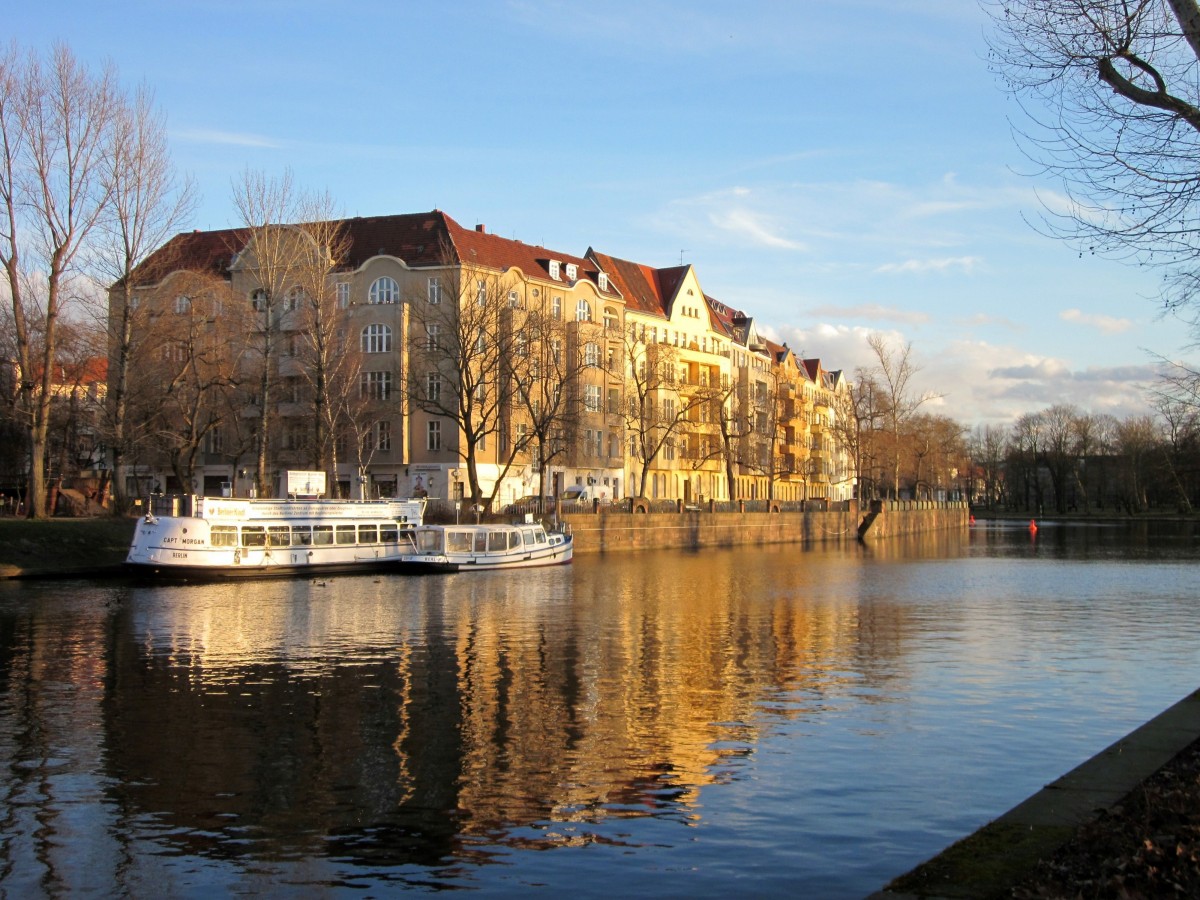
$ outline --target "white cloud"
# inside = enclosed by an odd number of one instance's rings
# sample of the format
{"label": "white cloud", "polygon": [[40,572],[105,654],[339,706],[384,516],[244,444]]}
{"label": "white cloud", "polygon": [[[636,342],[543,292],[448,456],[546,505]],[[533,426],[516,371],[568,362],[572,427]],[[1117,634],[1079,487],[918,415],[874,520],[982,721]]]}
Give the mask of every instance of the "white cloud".
{"label": "white cloud", "polygon": [[1118,334],[1130,330],[1133,326],[1133,322],[1126,318],[1120,318],[1104,315],[1087,314],[1078,309],[1066,309],[1059,314],[1059,318],[1064,321],[1076,323],[1092,327],[1106,334]]}
{"label": "white cloud", "polygon": [[925,312],[888,307],[880,304],[858,304],[860,305],[842,307],[829,305],[819,306],[808,311],[810,315],[849,319],[863,319],[871,321],[890,321],[917,324],[929,321],[931,317]]}
{"label": "white cloud", "polygon": [[173,138],[182,142],[273,149],[282,146],[279,142],[261,135],[246,133],[229,132],[210,129],[187,129],[171,133]]}
{"label": "white cloud", "polygon": [[899,263],[889,263],[877,267],[875,271],[882,274],[909,274],[944,273],[954,270],[958,270],[968,274],[975,270],[982,262],[982,258],[975,256],[962,256],[931,259],[912,259]]}
{"label": "white cloud", "polygon": [[771,221],[768,217],[746,209],[733,209],[713,210],[709,216],[710,221],[719,229],[748,239],[750,243],[772,248],[791,250],[807,250],[806,246],[802,243],[787,238],[777,232],[778,224]]}

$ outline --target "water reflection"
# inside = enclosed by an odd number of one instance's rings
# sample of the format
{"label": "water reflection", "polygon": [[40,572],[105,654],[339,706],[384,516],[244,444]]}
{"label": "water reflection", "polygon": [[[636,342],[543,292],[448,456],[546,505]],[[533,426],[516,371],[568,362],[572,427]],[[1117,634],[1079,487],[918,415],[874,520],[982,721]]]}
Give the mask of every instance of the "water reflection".
{"label": "water reflection", "polygon": [[[6,585],[0,588],[0,755],[12,761],[3,772],[0,875],[14,893],[259,890],[279,879],[329,890],[397,885],[521,890],[539,884],[569,889],[589,870],[628,890],[724,893],[744,882],[766,892],[782,877],[804,877],[824,895],[861,894],[952,837],[990,801],[930,812],[914,836],[911,792],[891,802],[897,782],[925,792],[942,771],[977,765],[1002,778],[1034,725],[979,750],[977,732],[1025,715],[1040,730],[1058,698],[1050,679],[1068,684],[1100,654],[1118,667],[1152,639],[1163,670],[1196,654],[1187,638],[1195,547],[1191,532],[1134,532],[1126,557],[1187,563],[1129,569],[1115,533],[1045,525],[1036,536],[995,526],[910,540],[809,550],[792,547],[578,559],[570,568],[405,578],[375,576],[214,586]],[[1087,701],[1108,703],[1120,677]]]}

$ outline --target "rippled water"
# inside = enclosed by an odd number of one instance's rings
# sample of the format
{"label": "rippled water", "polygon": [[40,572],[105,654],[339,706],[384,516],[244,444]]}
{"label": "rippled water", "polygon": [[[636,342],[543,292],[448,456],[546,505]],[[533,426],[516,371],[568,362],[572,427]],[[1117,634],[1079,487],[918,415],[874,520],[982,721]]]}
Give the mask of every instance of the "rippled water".
{"label": "rippled water", "polygon": [[1022,528],[990,526],[920,542],[578,558],[571,567],[522,572],[163,587],[118,583],[0,583],[0,890],[15,897],[79,893],[185,897],[268,892],[364,896],[449,887],[516,896],[537,888],[586,896],[864,895],[990,819],[1198,687],[1197,535],[1182,527],[1043,526],[1035,538]]}

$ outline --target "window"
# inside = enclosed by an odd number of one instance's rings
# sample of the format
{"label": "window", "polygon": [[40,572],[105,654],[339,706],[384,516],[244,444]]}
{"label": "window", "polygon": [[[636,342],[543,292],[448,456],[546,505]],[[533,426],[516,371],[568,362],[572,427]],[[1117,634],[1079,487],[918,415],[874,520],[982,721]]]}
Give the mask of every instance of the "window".
{"label": "window", "polygon": [[563,298],[560,296],[554,296],[552,299],[551,312],[552,310],[552,317],[557,320],[562,319],[562,314]]}
{"label": "window", "polygon": [[620,410],[619,397],[619,389],[615,388],[608,389],[607,412],[611,414],[618,414]]}
{"label": "window", "polygon": [[389,421],[382,420],[374,423],[371,427],[363,436],[363,452],[380,451],[389,451],[391,447],[391,429]]}
{"label": "window", "polygon": [[252,307],[255,311],[262,312],[267,310],[269,303],[269,298],[267,292],[261,288],[253,291],[250,298]]}
{"label": "window", "polygon": [[439,278],[433,277],[428,279],[427,288],[427,300],[429,304],[437,305],[441,303],[442,290]]}
{"label": "window", "polygon": [[548,271],[550,277],[556,280],[560,279],[560,261],[556,260],[548,260]]}
{"label": "window", "polygon": [[360,396],[367,399],[378,400],[386,400],[390,397],[392,390],[392,372],[363,372],[360,376]]}
{"label": "window", "polygon": [[593,367],[597,367],[600,363],[600,349],[599,345],[593,342],[585,343],[584,354],[584,360],[586,366]]}
{"label": "window", "polygon": [[341,281],[336,283],[336,300],[338,308],[343,309],[349,308],[350,300],[350,282]]}
{"label": "window", "polygon": [[477,280],[477,305],[481,307],[486,306],[487,300],[487,286],[486,281],[482,280]]}
{"label": "window", "polygon": [[293,288],[285,295],[284,310],[288,312],[299,310],[306,296],[304,290],[298,286]]}
{"label": "window", "polygon": [[604,328],[609,331],[615,331],[618,326],[617,312],[611,307],[606,307],[604,311]]}
{"label": "window", "polygon": [[577,266],[569,262],[566,266],[566,279],[572,282],[577,281]]}
{"label": "window", "polygon": [[510,309],[516,309],[520,307],[519,293],[515,290],[509,291],[508,300],[508,305]]}
{"label": "window", "polygon": [[434,371],[427,374],[426,385],[427,399],[434,402],[440,400],[442,380],[440,375]]}
{"label": "window", "polygon": [[440,327],[437,323],[426,324],[426,332],[425,349],[429,351],[434,351],[438,349],[438,339],[440,331]]}
{"label": "window", "polygon": [[213,525],[210,534],[210,541],[213,546],[228,547],[236,546],[237,542],[237,527],[228,525]]}
{"label": "window", "polygon": [[175,298],[174,308],[176,314],[185,315],[189,313],[191,309],[191,298],[185,295],[180,295]]}
{"label": "window", "polygon": [[427,425],[427,450],[432,451],[439,451],[441,448],[441,423],[438,421],[430,421]]}
{"label": "window", "polygon": [[363,329],[360,340],[361,350],[365,353],[375,353],[388,352],[392,350],[392,331],[389,326],[380,324],[372,324]]}
{"label": "window", "polygon": [[224,452],[224,443],[223,432],[220,426],[215,426],[206,434],[207,452],[217,454]]}
{"label": "window", "polygon": [[184,362],[187,357],[187,346],[182,342],[174,341],[170,341],[162,345],[160,352],[160,357],[162,361],[169,362]]}
{"label": "window", "polygon": [[303,423],[293,422],[287,425],[284,432],[284,441],[285,449],[292,450],[298,450],[303,449],[305,442],[305,429]]}
{"label": "window", "polygon": [[584,401],[585,407],[588,411],[597,412],[601,410],[601,387],[598,385],[585,385]]}
{"label": "window", "polygon": [[585,299],[580,299],[577,304],[576,311],[576,321],[583,322],[591,321],[591,310],[590,303]]}
{"label": "window", "polygon": [[397,282],[391,277],[385,276],[377,279],[373,282],[369,290],[368,303],[373,304],[394,304],[399,298],[399,288]]}

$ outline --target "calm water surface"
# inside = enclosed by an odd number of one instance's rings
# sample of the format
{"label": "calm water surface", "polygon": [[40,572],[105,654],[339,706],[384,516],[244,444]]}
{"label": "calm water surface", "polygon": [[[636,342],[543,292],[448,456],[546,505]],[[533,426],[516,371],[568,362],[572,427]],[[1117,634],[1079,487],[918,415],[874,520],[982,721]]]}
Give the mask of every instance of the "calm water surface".
{"label": "calm water surface", "polygon": [[1196,614],[1200,541],[1190,528],[1043,525],[1035,539],[1022,527],[983,526],[921,542],[582,558],[562,569],[420,577],[370,576],[230,585],[157,587],[123,583],[0,583],[0,893],[14,897],[74,894],[189,897],[260,893],[368,897],[448,888],[511,896],[524,894],[861,897],[1006,809],[1200,686],[1200,633]]}

